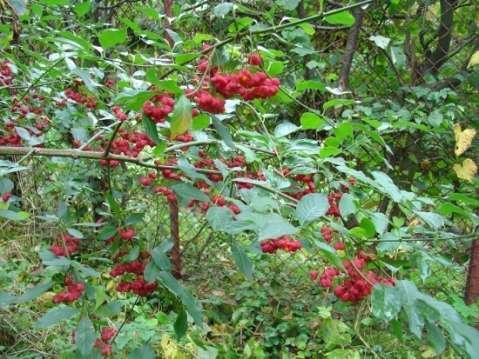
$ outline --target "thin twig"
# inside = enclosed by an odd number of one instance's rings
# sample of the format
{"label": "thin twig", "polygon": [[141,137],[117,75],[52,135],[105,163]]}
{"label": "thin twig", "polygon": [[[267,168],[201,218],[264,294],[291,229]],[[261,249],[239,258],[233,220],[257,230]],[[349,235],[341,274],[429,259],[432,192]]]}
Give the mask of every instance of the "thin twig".
{"label": "thin twig", "polygon": [[103,157],[107,158],[109,154],[111,149],[112,144],[123,122],[121,120],[117,125],[113,131],[112,135],[106,148]]}

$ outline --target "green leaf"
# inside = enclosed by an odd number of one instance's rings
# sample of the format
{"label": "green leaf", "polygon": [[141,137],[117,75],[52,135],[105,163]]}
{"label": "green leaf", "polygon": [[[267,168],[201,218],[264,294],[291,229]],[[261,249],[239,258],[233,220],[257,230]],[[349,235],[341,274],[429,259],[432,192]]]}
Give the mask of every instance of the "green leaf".
{"label": "green leaf", "polygon": [[171,186],[177,195],[183,202],[188,203],[193,199],[203,202],[209,202],[209,198],[206,194],[195,187],[188,183],[177,183]]}
{"label": "green leaf", "polygon": [[326,146],[320,149],[320,158],[326,158],[335,156],[341,153],[342,152],[340,148],[331,146]]}
{"label": "green leaf", "polygon": [[96,312],[96,314],[100,315],[100,316],[109,318],[113,317],[117,315],[121,312],[123,306],[122,302],[118,300],[114,300],[101,306]]}
{"label": "green leaf", "polygon": [[226,145],[232,149],[236,149],[236,147],[232,137],[229,131],[228,127],[227,127],[220,121],[215,117],[213,117],[213,125],[215,128],[217,132]]}
{"label": "green leaf", "polygon": [[13,295],[9,293],[5,292],[0,292],[0,309],[4,308],[13,303],[16,301],[16,297]]}
{"label": "green leaf", "polygon": [[394,287],[390,287],[382,285],[376,285],[374,288],[373,293],[371,298],[372,312],[377,318],[388,321],[395,319],[398,315],[401,309],[401,299]]}
{"label": "green leaf", "polygon": [[431,227],[434,229],[439,229],[445,225],[445,219],[440,215],[432,212],[416,211],[414,212],[425,222]]}
{"label": "green leaf", "polygon": [[324,118],[314,113],[310,112],[307,112],[303,113],[300,119],[301,127],[304,129],[315,129],[317,130],[323,128],[327,123]]}
{"label": "green leaf", "polygon": [[335,130],[335,135],[341,142],[348,137],[353,137],[353,127],[351,123],[347,122],[342,122]]}
{"label": "green leaf", "polygon": [[55,307],[51,309],[46,313],[37,321],[35,325],[39,328],[45,329],[60,322],[61,321],[69,319],[79,313],[78,309],[67,306],[62,306],[58,307]]}
{"label": "green leaf", "polygon": [[52,286],[54,284],[50,281],[46,281],[48,282],[41,283],[31,288],[26,290],[21,296],[17,297],[15,301],[17,304],[21,304],[31,300],[35,299],[45,292],[49,290]]}
{"label": "green leaf", "polygon": [[427,340],[440,352],[444,346],[442,334],[437,326],[448,332],[448,339],[454,344],[460,347],[472,358],[479,357],[479,349],[476,344],[479,342],[479,332],[473,328],[463,323],[461,318],[454,309],[453,307],[446,303],[437,300],[426,294],[419,292],[414,283],[406,280],[399,280],[394,287],[376,285],[373,292],[372,302],[373,314],[379,318],[388,321],[397,317],[402,308],[409,323],[409,331],[421,339],[424,327],[428,330]]}
{"label": "green leaf", "polygon": [[149,252],[151,253],[154,263],[162,270],[167,271],[171,271],[171,263],[167,253],[171,248],[172,244],[172,242],[164,242],[170,244],[168,250],[164,250],[166,249],[160,247],[156,247]]}
{"label": "green leaf", "polygon": [[175,63],[178,65],[184,65],[192,61],[198,57],[200,55],[197,53],[187,53],[183,54],[179,54],[175,55]]}
{"label": "green leaf", "polygon": [[[283,217],[275,213],[264,215],[265,214],[258,216],[257,212],[252,214],[257,226],[256,231],[258,234],[258,240],[261,240],[275,238],[285,235],[291,235],[296,233],[297,229],[292,225]],[[241,214],[237,217],[241,218]]]}
{"label": "green leaf", "polygon": [[144,273],[144,279],[148,282],[152,282],[156,280],[161,270],[160,269],[155,263],[154,261],[149,261],[145,268]]}
{"label": "green leaf", "polygon": [[426,321],[425,329],[426,328],[428,342],[431,344],[434,350],[437,354],[440,354],[445,350],[446,346],[446,341],[444,336],[442,332],[435,323],[428,321]]}
{"label": "green leaf", "polygon": [[127,263],[125,262],[130,262],[135,260],[138,259],[138,258],[140,254],[140,247],[138,246],[133,246],[135,247],[131,248],[126,256],[122,257],[122,262]]}
{"label": "green leaf", "polygon": [[267,69],[267,73],[271,76],[275,76],[280,75],[283,71],[285,67],[285,65],[283,62],[277,61],[271,61],[268,65]]}
{"label": "green leaf", "polygon": [[274,132],[274,136],[277,137],[283,137],[295,132],[299,130],[299,127],[294,124],[290,122],[282,122],[275,128]]}
{"label": "green leaf", "polygon": [[176,319],[174,323],[174,328],[175,334],[178,339],[181,339],[186,333],[188,325],[187,319],[187,315],[185,310],[181,310],[178,314]]}
{"label": "green leaf", "polygon": [[348,11],[341,11],[341,12],[327,16],[323,19],[327,22],[334,25],[338,25],[351,26],[355,23],[355,19],[353,15]]}
{"label": "green leaf", "polygon": [[341,216],[345,219],[351,214],[354,214],[356,211],[356,205],[354,204],[353,197],[352,195],[348,193],[344,193],[341,198],[339,202],[339,208]]}
{"label": "green leaf", "polygon": [[276,0],[277,5],[287,10],[294,10],[298,5],[300,1],[301,0]]}
{"label": "green leaf", "polygon": [[84,237],[83,233],[78,230],[77,230],[74,228],[67,228],[67,231],[70,235],[79,239],[83,239]]}
{"label": "green leaf", "polygon": [[170,125],[170,136],[172,139],[179,135],[184,133],[191,129],[192,125],[192,105],[186,96],[182,95],[176,103],[173,111],[172,118]]}
{"label": "green leaf", "polygon": [[296,91],[301,92],[303,92],[307,90],[319,90],[320,92],[324,92],[326,88],[325,84],[323,82],[316,80],[305,80],[301,81],[296,82]]}
{"label": "green leaf", "polygon": [[157,127],[156,124],[146,117],[144,117],[142,121],[145,132],[152,140],[157,146],[161,141],[158,135]]}
{"label": "green leaf", "polygon": [[325,111],[331,108],[339,108],[343,106],[346,106],[351,105],[355,103],[355,101],[351,99],[334,99],[326,101],[323,105],[323,110]]}
{"label": "green leaf", "polygon": [[201,113],[193,118],[192,121],[192,130],[196,131],[201,130],[206,128],[210,125],[211,121],[211,120],[210,116],[204,113]]}
{"label": "green leaf", "polygon": [[174,294],[179,297],[182,303],[197,325],[201,327],[202,325],[202,310],[199,304],[193,296],[168,272],[161,271],[158,276],[161,283],[169,290]]}
{"label": "green leaf", "polygon": [[121,208],[120,205],[114,197],[111,191],[109,191],[106,196],[107,201],[113,214],[117,217],[119,216],[121,212]]}
{"label": "green leaf", "polygon": [[41,0],[40,2],[46,5],[53,6],[62,6],[69,5],[70,0]]}
{"label": "green leaf", "polygon": [[327,243],[317,241],[316,244],[322,253],[328,260],[330,263],[339,268],[343,268],[342,260],[341,259],[338,255],[335,249],[327,244]]}
{"label": "green leaf", "polygon": [[89,12],[90,12],[91,7],[91,3],[92,2],[86,1],[75,5],[74,10],[75,12],[78,17],[82,17],[88,13]]}
{"label": "green leaf", "polygon": [[96,286],[95,289],[95,310],[96,310],[104,303],[108,300],[108,296],[105,291],[105,289],[99,286]]}
{"label": "green leaf", "polygon": [[118,103],[128,109],[134,111],[139,111],[142,107],[144,103],[152,97],[153,93],[148,91],[142,91],[138,92],[134,91],[131,91],[120,94],[117,100]]}
{"label": "green leaf", "polygon": [[387,216],[385,214],[378,212],[372,213],[371,220],[373,223],[377,233],[380,235],[384,234],[387,229],[389,221]]}
{"label": "green leaf", "polygon": [[128,359],[153,359],[157,358],[157,357],[154,351],[149,344],[146,344],[141,347],[136,349],[128,355]]}
{"label": "green leaf", "polygon": [[100,44],[103,48],[110,48],[123,43],[127,40],[127,34],[125,30],[123,29],[107,29],[98,33],[98,37]]}
{"label": "green leaf", "polygon": [[245,252],[242,247],[232,242],[231,247],[231,252],[235,261],[236,264],[241,272],[248,278],[252,278],[253,269],[253,265],[249,258]]}
{"label": "green leaf", "polygon": [[97,236],[98,240],[104,241],[109,239],[116,235],[117,231],[117,229],[114,225],[110,224],[103,227]]}
{"label": "green leaf", "polygon": [[207,212],[206,217],[207,221],[214,231],[223,231],[231,225],[233,221],[233,213],[228,208],[215,206],[209,208]]}
{"label": "green leaf", "polygon": [[225,2],[215,6],[213,9],[213,14],[217,17],[219,17],[224,18],[227,14],[233,10],[234,4],[230,2]]}
{"label": "green leaf", "polygon": [[329,208],[329,204],[328,199],[326,195],[321,193],[313,193],[305,196],[300,200],[296,207],[296,216],[299,220],[301,224],[308,222],[313,221],[325,215]]}
{"label": "green leaf", "polygon": [[5,209],[1,209],[0,212],[0,217],[6,218],[6,219],[14,221],[21,221],[25,220],[29,218],[29,213],[23,211],[19,211],[17,212]]}
{"label": "green leaf", "polygon": [[135,225],[136,225],[143,221],[144,217],[145,217],[145,213],[141,212],[136,212],[138,213],[132,213],[126,218],[125,223],[126,226]]}
{"label": "green leaf", "polygon": [[87,315],[81,318],[75,334],[75,342],[79,352],[84,356],[88,355],[92,351],[96,338],[95,330],[91,321]]}

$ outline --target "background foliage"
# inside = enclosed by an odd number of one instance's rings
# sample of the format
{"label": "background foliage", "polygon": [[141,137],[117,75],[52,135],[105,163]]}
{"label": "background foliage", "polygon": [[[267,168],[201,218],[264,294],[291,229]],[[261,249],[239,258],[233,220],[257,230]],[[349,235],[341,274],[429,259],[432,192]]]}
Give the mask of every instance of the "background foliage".
{"label": "background foliage", "polygon": [[[479,334],[474,327],[479,319],[479,273],[477,147],[479,68],[478,3],[466,0],[346,1],[281,0],[269,1],[134,1],[0,0],[0,229],[0,354],[8,358],[91,358],[110,355],[116,358],[384,358],[479,357]],[[250,100],[236,93],[221,107],[222,91],[210,82],[214,69],[226,75],[242,70],[264,74],[271,92]],[[335,267],[344,276],[370,283],[372,273],[382,279],[362,300],[351,302],[324,284],[323,271]],[[135,261],[147,266],[140,271],[153,290],[122,292],[112,269]],[[151,115],[144,104],[159,93],[174,102],[166,115]],[[283,250],[268,250],[266,242],[284,235]],[[119,138],[130,139],[128,151],[121,152]],[[115,328],[113,338],[103,339],[102,329]],[[58,301],[58,294],[66,291],[76,299]],[[350,268],[359,258],[366,258],[364,268]],[[204,99],[206,89],[221,100]]]}

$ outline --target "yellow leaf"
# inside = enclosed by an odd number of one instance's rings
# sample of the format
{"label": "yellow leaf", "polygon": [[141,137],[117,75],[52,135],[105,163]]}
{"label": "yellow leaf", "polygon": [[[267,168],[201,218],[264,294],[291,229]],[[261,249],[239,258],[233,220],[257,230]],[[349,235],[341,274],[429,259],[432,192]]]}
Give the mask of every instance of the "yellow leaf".
{"label": "yellow leaf", "polygon": [[472,55],[469,61],[467,68],[469,68],[471,67],[479,64],[479,50]]}
{"label": "yellow leaf", "polygon": [[459,124],[455,124],[457,125],[454,125],[454,131],[456,144],[455,151],[456,156],[458,156],[464,153],[471,145],[473,139],[476,134],[476,130],[471,128],[465,129],[466,130],[461,130],[461,126]]}
{"label": "yellow leaf", "polygon": [[468,158],[463,161],[462,165],[460,164],[456,164],[453,166],[453,170],[455,171],[457,176],[462,179],[472,182],[472,181],[474,177],[477,173],[478,168],[474,161]]}

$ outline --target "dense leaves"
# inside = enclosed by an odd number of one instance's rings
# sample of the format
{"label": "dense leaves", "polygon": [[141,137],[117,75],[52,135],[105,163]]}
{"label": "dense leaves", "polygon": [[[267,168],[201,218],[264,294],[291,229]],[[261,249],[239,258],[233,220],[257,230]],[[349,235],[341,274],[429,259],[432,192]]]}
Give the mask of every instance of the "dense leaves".
{"label": "dense leaves", "polygon": [[213,1],[123,1],[9,0],[0,2],[0,300],[0,308],[8,320],[0,321],[0,356],[24,358],[41,355],[68,358],[270,358],[452,357],[478,357],[479,279],[477,146],[479,69],[477,4],[465,1],[328,1],[290,0],[235,2]]}

